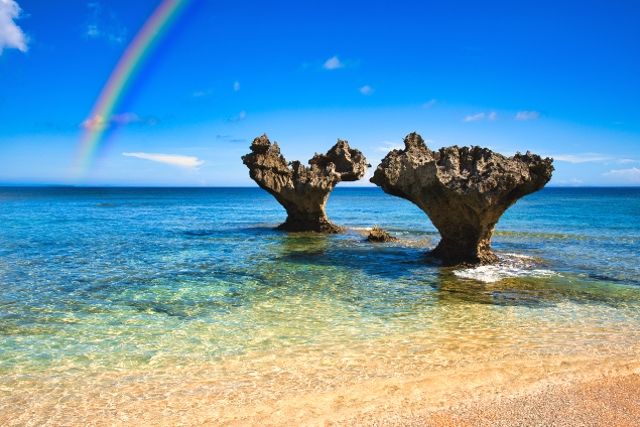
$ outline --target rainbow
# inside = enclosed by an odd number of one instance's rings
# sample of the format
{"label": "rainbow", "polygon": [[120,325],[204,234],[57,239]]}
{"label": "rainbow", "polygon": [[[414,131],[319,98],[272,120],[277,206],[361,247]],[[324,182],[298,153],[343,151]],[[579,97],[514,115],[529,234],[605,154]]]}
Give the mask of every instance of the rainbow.
{"label": "rainbow", "polygon": [[94,105],[90,115],[83,123],[84,132],[81,138],[76,160],[77,172],[81,175],[85,173],[91,165],[102,142],[105,131],[113,124],[114,113],[120,101],[126,93],[131,83],[145,61],[153,51],[155,46],[179,15],[184,8],[191,0],[162,0],[127,47],[107,81]]}

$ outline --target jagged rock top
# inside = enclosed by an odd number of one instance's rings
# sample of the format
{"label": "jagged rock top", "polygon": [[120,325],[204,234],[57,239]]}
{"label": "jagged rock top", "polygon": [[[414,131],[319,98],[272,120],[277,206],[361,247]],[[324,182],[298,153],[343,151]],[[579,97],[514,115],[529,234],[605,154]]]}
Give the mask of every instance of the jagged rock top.
{"label": "jagged rock top", "polygon": [[331,188],[341,181],[354,181],[363,177],[369,166],[364,156],[359,150],[350,148],[347,141],[340,140],[325,154],[315,154],[309,161],[310,166],[305,166],[299,161],[288,162],[281,153],[277,143],[271,143],[266,134],[254,139],[250,147],[252,152],[242,157],[243,162],[249,167],[251,177],[259,183],[269,175],[275,174],[281,176],[285,181],[279,184],[292,188],[297,184],[309,183],[316,187]]}
{"label": "jagged rock top", "polygon": [[[404,138],[405,150],[392,150],[379,165],[370,181],[387,189],[394,194],[402,197],[411,186],[409,180],[422,187],[438,186],[461,195],[473,193],[489,195],[493,192],[502,192],[524,185],[520,192],[526,194],[542,187],[550,180],[553,169],[551,158],[544,159],[529,152],[522,154],[518,153],[512,157],[506,157],[489,149],[476,146],[466,147],[451,146],[441,148],[437,151],[430,150],[420,135],[414,132]],[[485,203],[492,203],[491,197]]]}
{"label": "jagged rock top", "polygon": [[362,178],[366,174],[366,169],[370,166],[363,154],[359,150],[350,148],[348,142],[344,140],[338,139],[337,143],[325,154],[320,154],[316,153],[309,161],[310,166],[316,165],[322,169],[328,168],[330,164],[334,165],[335,170],[340,176],[340,181],[355,181]]}

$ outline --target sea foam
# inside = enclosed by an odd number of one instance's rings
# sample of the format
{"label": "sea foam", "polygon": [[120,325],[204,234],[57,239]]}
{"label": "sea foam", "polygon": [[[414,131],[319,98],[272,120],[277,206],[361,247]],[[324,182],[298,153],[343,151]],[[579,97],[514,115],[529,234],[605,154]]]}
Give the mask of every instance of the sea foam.
{"label": "sea foam", "polygon": [[519,254],[500,254],[498,264],[477,266],[477,267],[459,269],[452,272],[458,277],[466,279],[471,279],[486,283],[494,283],[508,278],[525,277],[549,277],[559,274],[555,272],[547,269],[536,268],[536,262],[535,258]]}

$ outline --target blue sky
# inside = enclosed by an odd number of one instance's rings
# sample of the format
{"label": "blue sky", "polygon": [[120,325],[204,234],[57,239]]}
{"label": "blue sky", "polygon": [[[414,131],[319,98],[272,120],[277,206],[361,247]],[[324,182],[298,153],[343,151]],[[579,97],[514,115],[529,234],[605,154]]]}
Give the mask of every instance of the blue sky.
{"label": "blue sky", "polygon": [[[325,151],[340,137],[363,151],[374,165],[409,132],[418,130],[433,148],[454,144],[487,146],[505,154],[528,150],[557,158],[553,185],[640,185],[640,3],[633,1],[536,2],[470,1],[431,2],[415,1],[282,1],[260,2],[195,0],[170,30],[139,74],[117,112],[125,119],[113,130],[102,158],[79,180],[71,172],[84,122],[119,56],[160,1],[74,0],[59,2],[36,0],[0,0],[0,184],[36,183],[106,185],[253,185],[240,158],[254,137],[265,133],[279,142],[286,158],[306,160],[317,151]],[[354,185],[369,185],[365,179]]]}

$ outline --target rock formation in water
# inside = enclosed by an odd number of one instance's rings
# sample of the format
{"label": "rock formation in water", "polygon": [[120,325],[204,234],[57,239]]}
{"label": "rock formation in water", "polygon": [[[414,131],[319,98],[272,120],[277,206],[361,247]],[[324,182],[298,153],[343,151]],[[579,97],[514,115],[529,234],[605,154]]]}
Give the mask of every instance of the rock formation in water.
{"label": "rock formation in water", "polygon": [[553,170],[552,159],[529,153],[505,157],[486,148],[450,146],[433,152],[426,146],[420,135],[411,132],[404,140],[405,150],[392,150],[381,162],[370,181],[388,193],[411,201],[426,213],[440,233],[441,239],[431,255],[441,260],[447,266],[461,263],[480,264],[495,262],[497,258],[491,249],[490,242],[496,224],[503,213],[520,198],[541,188],[550,180]]}
{"label": "rock formation in water", "polygon": [[243,163],[250,169],[250,176],[263,189],[272,194],[287,211],[287,220],[277,228],[287,231],[311,231],[329,233],[337,233],[342,229],[328,220],[325,210],[326,203],[331,192],[340,181],[355,181],[363,177],[369,165],[360,150],[350,148],[347,141],[340,140],[325,154],[316,154],[309,162],[310,166],[304,166],[298,160],[288,163],[281,154],[277,143],[271,143],[265,134],[254,139],[251,147],[251,153],[242,157]]}
{"label": "rock formation in water", "polygon": [[367,242],[378,243],[394,242],[398,240],[398,239],[394,237],[384,229],[378,226],[373,226],[367,236]]}

